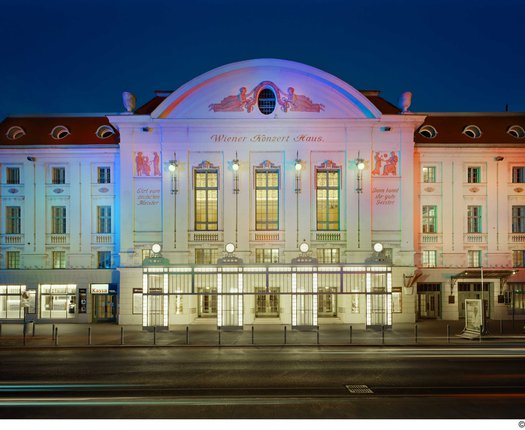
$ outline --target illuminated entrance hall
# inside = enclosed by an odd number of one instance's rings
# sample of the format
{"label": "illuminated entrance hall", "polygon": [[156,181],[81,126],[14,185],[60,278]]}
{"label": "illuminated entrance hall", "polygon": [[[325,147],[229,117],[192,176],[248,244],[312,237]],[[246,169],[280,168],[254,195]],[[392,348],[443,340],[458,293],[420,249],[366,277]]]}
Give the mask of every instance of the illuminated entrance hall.
{"label": "illuminated entrance hall", "polygon": [[175,91],[161,91],[137,108],[134,94],[123,93],[124,112],[118,114],[10,117],[0,122],[0,322],[31,320],[48,323],[97,323],[172,328],[201,324],[240,330],[248,325],[276,324],[306,329],[331,324],[389,327],[422,319],[464,319],[466,300],[482,300],[487,319],[509,319],[524,316],[525,263],[525,114],[512,112],[485,114],[411,113],[411,93],[402,94],[399,108],[382,98],[378,91],[360,91],[325,71],[288,60],[258,59],[225,65],[196,77]]}

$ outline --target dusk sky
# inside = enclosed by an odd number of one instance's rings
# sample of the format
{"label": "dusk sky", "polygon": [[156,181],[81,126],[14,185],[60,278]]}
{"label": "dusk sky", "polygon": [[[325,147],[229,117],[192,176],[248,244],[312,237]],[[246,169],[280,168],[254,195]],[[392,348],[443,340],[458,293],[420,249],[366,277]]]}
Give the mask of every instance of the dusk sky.
{"label": "dusk sky", "polygon": [[504,111],[506,103],[511,111],[525,111],[525,53],[524,0],[252,0],[0,0],[0,38],[4,57],[0,69],[0,119],[8,115],[98,112],[122,112],[121,91],[130,91],[136,94],[138,107],[149,100],[156,89],[173,90],[200,74],[228,63],[255,58],[277,58],[302,62],[333,74],[358,89],[378,89],[387,100],[396,103],[402,91],[413,91],[412,111]]}

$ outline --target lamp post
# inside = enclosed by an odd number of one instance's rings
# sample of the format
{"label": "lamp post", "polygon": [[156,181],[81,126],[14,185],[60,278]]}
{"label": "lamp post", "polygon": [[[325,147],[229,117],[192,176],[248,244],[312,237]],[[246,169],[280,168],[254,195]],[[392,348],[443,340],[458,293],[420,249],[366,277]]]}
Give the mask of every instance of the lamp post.
{"label": "lamp post", "polygon": [[357,200],[357,236],[358,248],[360,248],[360,196],[363,190],[362,187],[362,171],[364,170],[365,166],[364,160],[360,156],[360,152],[358,152],[358,156],[356,160],[355,159],[355,164],[357,168],[356,186]]}
{"label": "lamp post", "polygon": [[299,195],[301,192],[301,180],[302,160],[300,160],[298,154],[297,150],[296,158],[294,162],[295,170],[295,182],[296,204],[296,245],[299,246]]}
{"label": "lamp post", "polygon": [[235,159],[233,160],[231,165],[233,173],[233,192],[235,195],[235,246],[238,242],[238,204],[239,184],[239,180],[238,173],[240,165],[236,151],[235,155]]}

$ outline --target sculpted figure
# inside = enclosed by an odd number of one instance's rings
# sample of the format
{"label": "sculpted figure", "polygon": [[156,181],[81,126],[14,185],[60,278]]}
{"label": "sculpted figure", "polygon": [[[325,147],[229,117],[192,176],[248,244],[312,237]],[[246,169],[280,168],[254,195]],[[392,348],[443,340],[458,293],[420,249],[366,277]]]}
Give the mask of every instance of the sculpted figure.
{"label": "sculpted figure", "polygon": [[293,87],[289,87],[287,91],[287,95],[282,99],[283,103],[283,111],[287,112],[288,110],[292,111],[303,112],[319,112],[324,110],[324,105],[312,102],[312,100],[308,97],[303,95],[299,95],[295,94],[295,90]]}
{"label": "sculpted figure", "polygon": [[246,110],[251,111],[250,107],[253,106],[252,99],[248,98],[253,92],[247,94],[247,88],[242,86],[239,90],[239,94],[225,97],[220,103],[214,103],[209,105],[209,110],[213,110],[215,112],[238,112]]}
{"label": "sculpted figure", "polygon": [[402,109],[402,113],[406,113],[410,112],[409,108],[411,104],[412,97],[412,93],[410,92],[405,92],[401,94],[399,101],[398,108]]}
{"label": "sculpted figure", "polygon": [[386,162],[383,172],[383,176],[394,175],[392,176],[397,176],[397,168],[398,158],[395,152],[391,151],[389,159]]}
{"label": "sculpted figure", "polygon": [[160,165],[160,157],[158,153],[159,152],[154,152],[154,162],[153,160],[154,166],[154,176],[161,176]]}
{"label": "sculpted figure", "polygon": [[373,175],[380,175],[381,171],[382,164],[383,160],[380,152],[375,152],[374,158],[375,160],[374,168],[371,173]]}
{"label": "sculpted figure", "polygon": [[144,160],[143,153],[141,152],[137,152],[135,160],[136,164],[136,175],[138,176],[142,176],[143,172],[143,166]]}
{"label": "sculpted figure", "polygon": [[131,113],[135,110],[136,106],[136,98],[134,94],[130,92],[123,92],[122,95],[123,104],[126,110],[126,112]]}

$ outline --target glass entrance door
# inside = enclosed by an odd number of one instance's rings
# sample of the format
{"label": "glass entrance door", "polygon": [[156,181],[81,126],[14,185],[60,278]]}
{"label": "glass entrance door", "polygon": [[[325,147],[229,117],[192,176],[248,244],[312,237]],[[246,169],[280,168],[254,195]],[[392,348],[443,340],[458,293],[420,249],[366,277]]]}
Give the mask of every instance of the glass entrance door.
{"label": "glass entrance door", "polygon": [[113,294],[104,295],[102,294],[93,295],[93,320],[97,322],[116,322],[117,295]]}
{"label": "glass entrance door", "polygon": [[199,306],[199,311],[198,315],[202,318],[217,318],[217,289],[203,288],[198,290]]}
{"label": "glass entrance door", "polygon": [[336,294],[337,288],[322,287],[318,289],[318,317],[337,317],[337,296]]}
{"label": "glass entrance door", "polygon": [[256,301],[255,308],[256,318],[272,317],[279,317],[279,288],[270,288],[268,294],[265,288],[256,288],[256,292],[255,301]]}
{"label": "glass entrance door", "polygon": [[420,318],[430,319],[434,319],[438,318],[439,314],[439,300],[440,292],[425,292],[423,293],[418,293],[418,309]]}

